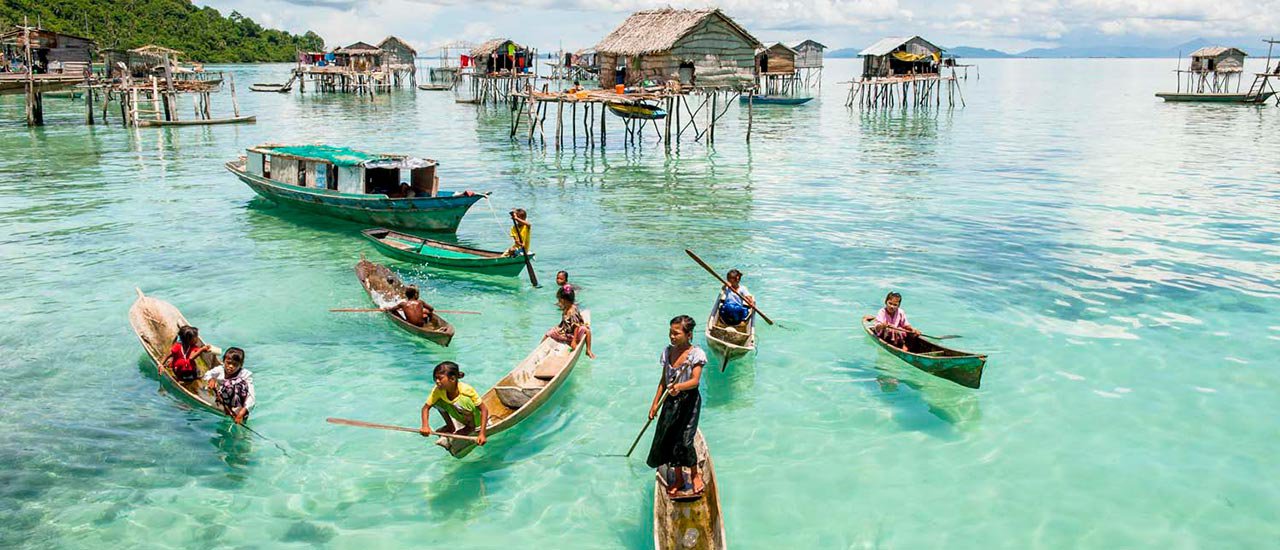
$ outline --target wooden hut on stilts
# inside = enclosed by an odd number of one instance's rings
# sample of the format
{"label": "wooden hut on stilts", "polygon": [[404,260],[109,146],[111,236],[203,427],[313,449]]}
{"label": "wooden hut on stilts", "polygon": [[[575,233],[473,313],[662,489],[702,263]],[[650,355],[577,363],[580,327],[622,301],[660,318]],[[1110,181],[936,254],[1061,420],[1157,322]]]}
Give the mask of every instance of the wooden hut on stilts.
{"label": "wooden hut on stilts", "polygon": [[498,104],[509,101],[511,95],[531,87],[536,77],[536,62],[537,51],[526,47],[506,38],[497,38],[484,42],[472,49],[465,63],[470,66],[470,70],[463,70],[462,81],[455,89],[455,100],[460,103],[489,104]]}
{"label": "wooden hut on stilts", "polygon": [[[954,107],[957,101],[963,106],[964,99],[956,78],[954,67],[944,67],[942,55],[943,49],[918,36],[884,38],[858,53],[863,60],[863,72],[859,79],[852,81],[846,101],[847,106],[858,106],[862,108],[925,107],[940,107],[944,94],[949,107]],[[950,74],[944,74],[944,68],[949,69]]]}
{"label": "wooden hut on stilts", "polygon": [[414,84],[416,80],[416,62],[417,52],[413,47],[403,40],[394,36],[388,36],[376,46],[383,52],[384,70],[390,73],[393,87],[398,88],[402,87],[405,83]]}
{"label": "wooden hut on stilts", "polygon": [[802,86],[807,89],[812,89],[816,86],[820,91],[824,60],[824,51],[828,47],[813,40],[806,40],[792,48],[796,53],[795,65]]}
{"label": "wooden hut on stilts", "polygon": [[57,92],[79,85],[85,86],[86,104],[86,122],[93,125],[92,90],[89,86],[92,78],[92,62],[96,44],[90,39],[27,26],[17,26],[0,36],[0,58],[6,70],[0,73],[0,95],[26,95],[25,116],[28,126],[44,125],[44,93]]}
{"label": "wooden hut on stilts", "polygon": [[790,47],[778,42],[769,47],[760,49],[756,54],[757,78],[756,86],[759,92],[767,96],[778,96],[791,95],[797,93],[800,86],[799,73],[797,66],[798,53]]}

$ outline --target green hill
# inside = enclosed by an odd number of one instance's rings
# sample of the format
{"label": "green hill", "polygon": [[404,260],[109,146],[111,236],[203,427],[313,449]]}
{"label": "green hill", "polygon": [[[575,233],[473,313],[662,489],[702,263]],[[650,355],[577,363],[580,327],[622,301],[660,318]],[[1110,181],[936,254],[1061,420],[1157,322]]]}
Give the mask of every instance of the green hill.
{"label": "green hill", "polygon": [[0,22],[6,31],[12,24],[22,24],[24,15],[32,26],[38,23],[45,29],[96,39],[100,48],[133,48],[148,44],[155,44],[185,52],[184,59],[205,62],[242,62],[293,61],[297,50],[320,50],[324,41],[312,31],[300,36],[277,30],[267,29],[234,11],[226,18],[213,8],[195,6],[188,0],[0,0]]}

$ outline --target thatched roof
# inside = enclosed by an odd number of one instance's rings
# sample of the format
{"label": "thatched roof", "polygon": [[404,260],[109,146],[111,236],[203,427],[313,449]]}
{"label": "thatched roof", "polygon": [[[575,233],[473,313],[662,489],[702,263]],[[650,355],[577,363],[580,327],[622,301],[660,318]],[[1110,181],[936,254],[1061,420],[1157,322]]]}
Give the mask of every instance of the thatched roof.
{"label": "thatched roof", "polygon": [[378,44],[378,48],[386,50],[389,44],[390,45],[406,50],[413,55],[417,54],[416,50],[405,41],[393,35],[387,37]]}
{"label": "thatched roof", "polygon": [[495,38],[482,43],[471,50],[471,58],[477,58],[486,57],[496,52],[500,48],[508,43],[513,43],[518,51],[526,49],[512,40],[503,38]]}
{"label": "thatched roof", "polygon": [[1248,54],[1242,50],[1233,47],[1215,46],[1210,46],[1206,47],[1203,47],[1191,53],[1190,57],[1194,58],[1201,57],[1209,57],[1214,58],[1232,51],[1239,56],[1247,56]]}
{"label": "thatched roof", "polygon": [[709,17],[718,17],[727,22],[729,26],[742,35],[753,48],[757,49],[762,46],[757,39],[718,9],[710,8],[688,10],[684,9],[663,8],[636,12],[623,21],[618,27],[595,46],[596,52],[620,55],[643,55],[670,50],[679,41]]}
{"label": "thatched roof", "polygon": [[942,52],[943,49],[918,36],[914,36],[902,37],[900,36],[883,38],[860,52],[858,56],[881,56],[886,55],[913,40],[918,40],[931,47],[932,51]]}
{"label": "thatched roof", "polygon": [[343,48],[337,49],[335,53],[351,55],[377,55],[384,52],[379,48],[363,42],[357,42]]}
{"label": "thatched roof", "polygon": [[144,55],[164,56],[169,55],[179,56],[184,52],[152,44],[149,44],[144,46],[130,50],[131,52]]}

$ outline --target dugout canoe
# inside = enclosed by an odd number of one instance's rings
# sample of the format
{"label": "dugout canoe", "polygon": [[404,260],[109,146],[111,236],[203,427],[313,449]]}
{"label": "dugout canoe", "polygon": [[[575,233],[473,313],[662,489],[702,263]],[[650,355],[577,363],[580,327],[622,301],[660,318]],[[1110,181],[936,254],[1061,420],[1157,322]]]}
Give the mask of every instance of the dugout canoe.
{"label": "dugout canoe", "polygon": [[725,530],[714,468],[709,450],[700,428],[696,433],[694,443],[700,472],[705,488],[701,497],[695,500],[671,499],[666,493],[667,484],[674,482],[674,472],[665,465],[658,467],[654,491],[654,546],[656,550],[722,550],[726,548]]}
{"label": "dugout canoe", "polygon": [[745,95],[739,97],[741,103],[751,103],[755,105],[801,105],[812,100],[812,97],[784,97],[756,95],[750,98]]}
{"label": "dugout canoe", "polygon": [[1167,102],[1198,102],[1221,103],[1254,104],[1265,103],[1276,92],[1266,91],[1259,94],[1239,93],[1170,93],[1166,92],[1156,93],[1155,96],[1160,98]]}
{"label": "dugout canoe", "polygon": [[[369,261],[362,256],[355,268],[357,277],[373,303],[379,308],[392,306],[405,299],[405,286],[399,277],[387,267]],[[389,312],[383,312],[398,327],[408,332],[444,347],[448,346],[455,333],[454,327],[438,313],[433,314],[435,322],[421,327],[412,324],[399,315]]]}
{"label": "dugout canoe", "polygon": [[658,120],[666,117],[668,113],[664,110],[656,106],[639,103],[634,104],[628,103],[607,103],[606,106],[613,114],[622,118],[630,119],[651,120]]}
{"label": "dugout canoe", "polygon": [[864,332],[887,352],[918,369],[934,376],[948,380],[963,386],[975,389],[979,388],[987,356],[956,350],[942,346],[925,338],[917,338],[917,349],[910,352],[897,348],[875,335],[872,331],[875,321],[863,321]]}
{"label": "dugout canoe", "polygon": [[[565,383],[583,352],[584,342],[572,350],[566,345],[544,336],[538,346],[511,371],[481,396],[481,400],[490,413],[486,436],[492,441],[493,436],[514,426],[541,408]],[[455,458],[463,458],[475,449],[476,445],[471,441],[455,439],[446,439],[449,451]],[[584,310],[582,315],[590,326],[590,313]]]}
{"label": "dugout canoe", "polygon": [[756,349],[755,324],[756,315],[753,309],[748,319],[741,324],[731,327],[720,322],[718,313],[722,304],[723,291],[717,297],[705,326],[704,332],[707,343],[710,348],[730,360],[736,359]]}
{"label": "dugout canoe", "polygon": [[212,119],[170,120],[142,119],[138,121],[138,125],[144,127],[196,126],[221,125],[227,124],[250,123],[256,122],[256,115],[243,116]]}
{"label": "dugout canoe", "polygon": [[[178,329],[189,324],[180,311],[170,303],[146,296],[140,289],[136,289],[137,297],[129,311],[130,324],[152,363],[158,367],[168,356],[172,345],[176,342]],[[171,368],[163,368],[160,375],[161,384],[191,404],[224,417],[230,417],[217,405],[215,396],[197,378],[195,382],[184,384],[176,379]],[[196,358],[197,372],[201,376],[219,363],[216,353],[208,350]]]}
{"label": "dugout canoe", "polygon": [[427,91],[445,91],[449,90],[453,88],[453,84],[447,83],[440,84],[420,84],[416,87],[420,90]]}
{"label": "dugout canoe", "polygon": [[[362,231],[362,235],[372,243],[382,254],[392,258],[415,263],[422,263],[438,268],[485,273],[506,276],[516,276],[526,268],[523,256],[504,256],[502,252],[485,250],[426,238],[383,228],[374,228]],[[529,254],[531,260],[535,254]]]}
{"label": "dugout canoe", "polygon": [[286,93],[292,90],[292,81],[285,83],[256,83],[249,86],[250,91],[257,92],[280,93]]}

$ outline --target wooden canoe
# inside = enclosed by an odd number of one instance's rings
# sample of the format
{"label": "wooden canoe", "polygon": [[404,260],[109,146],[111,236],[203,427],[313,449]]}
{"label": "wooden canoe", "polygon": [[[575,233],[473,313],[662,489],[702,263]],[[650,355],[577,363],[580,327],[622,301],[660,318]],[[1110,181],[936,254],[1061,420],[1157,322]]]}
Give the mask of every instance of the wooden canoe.
{"label": "wooden canoe", "polygon": [[1199,102],[1222,103],[1255,104],[1265,103],[1275,92],[1266,91],[1259,94],[1253,95],[1246,93],[1172,93],[1164,92],[1154,94],[1167,102]]}
{"label": "wooden canoe", "polygon": [[453,88],[453,84],[445,83],[440,84],[420,84],[416,87],[420,90],[427,91],[445,91],[449,90]]}
{"label": "wooden canoe", "polygon": [[863,321],[864,332],[883,349],[907,363],[925,372],[970,388],[979,388],[987,356],[955,350],[939,345],[924,338],[915,339],[917,349],[910,352],[894,347],[871,332],[875,321]]}
{"label": "wooden canoe", "polygon": [[263,92],[286,93],[292,90],[292,81],[283,84],[279,83],[256,83],[249,86],[250,91],[257,92]]}
{"label": "wooden canoe", "polygon": [[526,268],[523,256],[504,256],[502,252],[479,249],[403,233],[383,228],[375,228],[362,231],[363,236],[375,245],[379,252],[389,257],[415,263],[424,263],[437,268],[487,273],[505,276],[517,276]]}
{"label": "wooden canoe", "polygon": [[664,110],[656,106],[644,104],[616,103],[607,103],[606,106],[614,115],[628,119],[655,120],[661,119],[666,117],[668,113]]}
{"label": "wooden canoe", "polygon": [[654,491],[654,545],[656,550],[676,549],[681,550],[721,550],[726,548],[725,530],[713,463],[705,440],[700,429],[696,432],[694,441],[699,469],[705,488],[701,498],[694,500],[673,500],[666,495],[667,484],[674,482],[674,473],[665,465],[658,468]]}
{"label": "wooden canoe", "polygon": [[750,97],[744,95],[740,97],[740,103],[751,103],[757,105],[801,105],[812,100],[812,97],[792,97],[770,96],[757,95]]}
{"label": "wooden canoe", "polygon": [[152,126],[201,126],[246,123],[254,123],[256,120],[256,116],[243,116],[214,119],[169,120],[142,119],[138,121],[139,126],[149,127]]}
{"label": "wooden canoe", "polygon": [[[168,357],[171,346],[176,342],[178,329],[189,324],[179,310],[168,302],[146,296],[140,289],[136,289],[138,296],[129,311],[129,321],[137,337],[154,364],[158,367]],[[179,395],[192,404],[222,416],[228,416],[216,403],[216,398],[199,380],[185,384],[177,381],[171,368],[164,368],[160,376],[162,385]],[[196,360],[198,372],[201,377],[208,370],[218,364],[218,357],[213,351],[202,353]]]}
{"label": "wooden canoe", "polygon": [[722,302],[720,294],[717,297],[705,326],[705,337],[710,348],[731,360],[738,358],[756,349],[755,326],[755,319],[754,310],[745,322],[735,327],[726,326],[719,319],[718,313]]}
{"label": "wooden canoe", "polygon": [[[362,257],[355,267],[356,274],[362,285],[375,305],[379,307],[387,307],[397,304],[405,298],[405,286],[397,275],[385,266],[371,262]],[[410,333],[442,346],[448,346],[455,333],[455,328],[437,313],[433,315],[437,323],[420,327],[412,324],[397,314],[386,312],[385,314],[397,326]]]}
{"label": "wooden canoe", "polygon": [[[496,384],[482,395],[481,399],[490,414],[486,435],[491,439],[495,435],[511,428],[543,406],[566,381],[583,352],[585,344],[580,344],[577,348],[570,350],[568,345],[544,337],[536,348]],[[448,449],[455,458],[463,458],[476,448],[475,444],[467,440],[447,439]],[[590,313],[583,310],[584,319],[590,324]]]}

